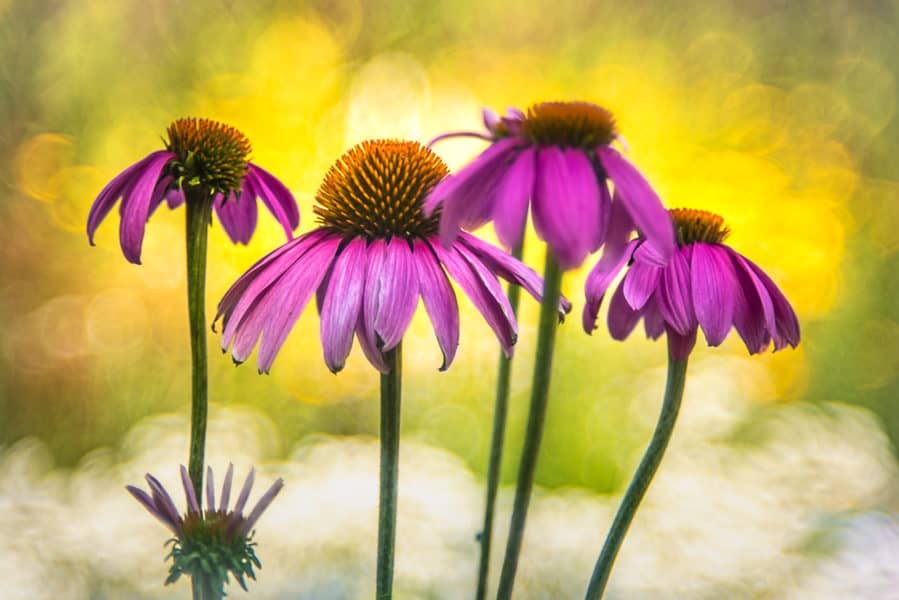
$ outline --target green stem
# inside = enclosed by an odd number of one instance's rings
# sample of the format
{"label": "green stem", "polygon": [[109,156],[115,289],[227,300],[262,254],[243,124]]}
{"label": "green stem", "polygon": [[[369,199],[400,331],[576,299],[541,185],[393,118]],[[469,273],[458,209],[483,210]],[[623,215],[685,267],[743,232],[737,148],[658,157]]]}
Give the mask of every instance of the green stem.
{"label": "green stem", "polygon": [[538,332],[536,355],[532,385],[529,415],[520,465],[510,528],[497,596],[497,600],[508,600],[511,596],[524,533],[525,523],[540,447],[547,404],[556,331],[559,321],[558,307],[562,272],[551,252],[547,249],[544,271],[544,284]]}
{"label": "green stem", "polygon": [[[205,191],[201,188],[185,189],[186,203],[186,244],[187,266],[188,308],[191,348],[192,376],[192,395],[189,464],[188,470],[197,498],[202,498],[202,488],[208,404],[208,378],[205,306],[205,289],[208,227],[211,219],[212,203]],[[221,597],[214,593],[204,579],[191,578],[193,600],[211,600]]]}
{"label": "green stem", "polygon": [[[483,525],[479,538],[480,542],[480,556],[476,596],[476,600],[484,600],[486,595],[495,506],[500,477],[510,389],[510,382],[512,358],[507,358],[501,349],[499,359],[494,416],[488,467],[485,509]],[[508,296],[513,314],[517,314],[520,301],[520,286],[510,283],[508,287]],[[518,260],[522,259],[524,235],[521,240],[512,250],[512,255]]]}
{"label": "green stem", "polygon": [[191,576],[192,592],[192,596],[193,600],[222,600],[224,595],[221,591],[217,591],[212,584],[212,578],[204,575]]}
{"label": "green stem", "polygon": [[385,357],[389,372],[381,375],[380,385],[381,399],[380,438],[380,483],[376,585],[376,599],[381,600],[392,599],[392,593],[397,506],[397,492],[400,424],[402,355],[400,343],[395,348],[385,353]]}
{"label": "green stem", "polygon": [[662,459],[672,434],[681,404],[684,389],[687,365],[687,359],[677,360],[669,355],[668,372],[664,399],[658,422],[648,447],[623,498],[597,561],[585,596],[586,600],[596,600],[602,597],[617,555],[629,527]]}

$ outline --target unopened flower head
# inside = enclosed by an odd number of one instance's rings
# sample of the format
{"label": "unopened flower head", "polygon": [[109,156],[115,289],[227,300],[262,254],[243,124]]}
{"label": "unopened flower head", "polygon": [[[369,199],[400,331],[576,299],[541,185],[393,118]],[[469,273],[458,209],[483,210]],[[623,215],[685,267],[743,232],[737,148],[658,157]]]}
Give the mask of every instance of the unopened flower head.
{"label": "unopened flower head", "polygon": [[618,256],[603,256],[588,276],[585,289],[587,302],[583,315],[583,326],[588,333],[594,329],[596,317],[605,293],[619,271],[628,266],[627,273],[610,300],[608,326],[612,337],[619,340],[627,338],[642,317],[647,336],[654,339],[666,332],[672,356],[679,359],[687,358],[695,343],[697,329],[701,327],[710,346],[717,346],[725,339],[731,327],[735,327],[751,354],[762,352],[773,342],[775,351],[789,346],[794,347],[800,342],[800,327],[793,308],[775,283],[754,263],[723,243],[730,231],[720,216],[704,211],[692,209],[673,209],[670,213],[676,232],[678,248],[667,265],[661,266],[653,248],[642,237],[629,242],[625,252]]}
{"label": "unopened flower head", "polygon": [[605,243],[609,252],[620,252],[633,230],[637,229],[657,250],[657,255],[666,261],[675,249],[670,223],[660,200],[641,173],[612,146],[619,137],[614,117],[608,110],[588,102],[543,102],[531,106],[526,113],[513,108],[502,118],[491,111],[484,111],[484,123],[488,133],[458,132],[438,136],[432,143],[449,137],[474,136],[492,142],[489,148],[470,164],[444,180],[432,193],[425,204],[426,214],[443,207],[440,229],[441,240],[447,244],[463,229],[474,229],[492,220],[499,240],[507,247],[515,247],[521,242],[529,207],[538,236],[546,242],[563,269],[579,267],[587,256]]}
{"label": "unopened flower head", "polygon": [[[320,330],[326,365],[334,372],[341,370],[351,349],[354,333],[370,363],[381,372],[387,371],[384,353],[399,345],[421,297],[443,354],[443,370],[452,363],[459,341],[459,308],[450,280],[455,280],[492,328],[506,352],[510,354],[518,332],[515,317],[497,276],[518,284],[539,299],[543,281],[531,269],[500,250],[468,234],[462,234],[447,248],[437,241],[438,214],[427,216],[421,211],[424,198],[448,173],[443,161],[427,148],[412,141],[376,140],[361,143],[344,154],[328,172],[317,195],[320,227],[291,241],[259,261],[233,285],[220,302],[216,319],[223,319],[223,351],[231,345],[234,361],[243,362],[259,342],[259,370],[268,372],[277,353],[303,309],[315,293],[320,313]],[[571,310],[563,299],[559,310]]]}
{"label": "unopened flower head", "polygon": [[127,260],[139,265],[146,222],[163,200],[173,209],[184,203],[188,196],[211,202],[224,229],[234,243],[248,243],[257,225],[257,197],[268,208],[282,226],[289,240],[299,223],[299,213],[295,199],[287,187],[270,173],[248,160],[251,148],[249,140],[239,131],[229,126],[207,119],[185,118],[174,121],[169,127],[165,149],[156,151],[124,170],[105,186],[94,202],[88,215],[87,234],[93,246],[95,230],[121,197],[120,245]]}
{"label": "unopened flower head", "polygon": [[279,478],[263,495],[248,515],[244,514],[255,477],[255,470],[251,469],[233,507],[229,507],[233,475],[233,465],[228,466],[218,506],[216,502],[212,468],[207,468],[206,498],[208,507],[203,511],[185,467],[181,466],[181,479],[187,501],[187,511],[182,517],[168,493],[156,478],[147,473],[146,479],[150,489],[150,494],[134,486],[126,486],[127,490],[155,517],[175,535],[170,541],[172,548],[170,554],[173,561],[166,584],[174,583],[183,575],[202,580],[221,593],[230,573],[246,591],[246,578],[255,579],[255,570],[262,567],[255,553],[256,543],[252,541],[254,525],[283,487],[283,480]]}

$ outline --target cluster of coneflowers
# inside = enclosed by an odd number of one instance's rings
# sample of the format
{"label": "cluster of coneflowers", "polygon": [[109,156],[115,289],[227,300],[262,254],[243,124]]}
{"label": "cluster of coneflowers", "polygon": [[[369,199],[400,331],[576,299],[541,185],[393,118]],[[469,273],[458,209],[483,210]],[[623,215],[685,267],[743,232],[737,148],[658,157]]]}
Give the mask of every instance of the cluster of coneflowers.
{"label": "cluster of coneflowers", "polygon": [[[368,140],[348,150],[327,172],[316,196],[317,227],[293,239],[300,218],[294,197],[278,179],[249,161],[250,142],[234,128],[204,119],[181,119],[169,126],[167,145],[127,169],[105,187],[90,210],[87,228],[91,243],[97,226],[120,198],[120,243],[126,259],[139,264],[145,223],[163,200],[171,209],[186,204],[188,301],[192,356],[192,417],[188,467],[180,470],[188,509],[182,516],[161,483],[148,473],[149,494],[130,485],[127,490],[173,533],[169,583],[188,574],[196,598],[221,598],[230,573],[243,588],[260,564],[254,549],[253,526],[284,485],[279,478],[245,517],[253,472],[230,511],[231,467],[216,508],[211,468],[206,481],[207,510],[202,510],[207,394],[205,289],[206,237],[213,210],[232,241],[247,244],[256,226],[258,198],[284,227],[289,241],[258,261],[224,293],[213,322],[221,321],[222,348],[243,363],[258,346],[258,371],[268,372],[295,322],[315,295],[324,361],[335,374],[343,368],[355,338],[380,378],[381,424],[380,496],[376,580],[377,598],[391,598],[392,590],[397,494],[403,338],[421,299],[443,356],[441,371],[451,366],[459,344],[459,308],[453,282],[475,306],[498,339],[501,350],[477,592],[484,599],[509,387],[509,362],[517,336],[518,285],[541,303],[529,414],[508,540],[496,597],[511,598],[547,407],[556,329],[572,305],[560,293],[563,272],[579,268],[592,253],[604,249],[586,282],[583,327],[590,334],[606,291],[622,270],[627,270],[609,304],[608,329],[614,339],[626,339],[642,317],[647,337],[668,339],[669,372],[658,425],[602,547],[585,597],[601,598],[619,548],[671,437],[685,383],[687,360],[701,328],[709,345],[719,346],[733,325],[752,354],[799,343],[799,325],[791,306],[771,279],[756,265],[723,243],[728,231],[721,217],[696,209],[667,210],[641,173],[614,146],[621,142],[611,113],[587,102],[544,102],[500,116],[484,111],[485,132],[453,132],[434,139],[471,136],[489,142],[487,150],[454,175],[428,145],[399,140]],[[538,238],[546,244],[543,278],[520,260],[529,211]],[[468,232],[491,221],[505,252]],[[511,283],[507,295],[498,279]]]}

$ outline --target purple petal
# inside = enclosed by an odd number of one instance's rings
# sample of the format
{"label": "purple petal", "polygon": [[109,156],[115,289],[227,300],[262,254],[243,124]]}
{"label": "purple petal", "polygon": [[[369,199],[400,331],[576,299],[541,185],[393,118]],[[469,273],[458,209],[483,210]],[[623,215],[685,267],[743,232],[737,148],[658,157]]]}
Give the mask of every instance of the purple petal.
{"label": "purple petal", "polygon": [[233,464],[229,463],[229,466],[226,472],[225,479],[223,485],[219,508],[219,512],[225,514],[228,510],[228,504],[230,499],[230,495],[233,477],[234,468]]}
{"label": "purple petal", "polygon": [[[602,245],[608,236],[610,223],[612,216],[612,209],[613,205],[609,191],[608,186],[605,181],[597,181],[599,195],[598,214],[599,216],[598,225],[594,230],[594,236],[591,242],[591,245],[594,251]],[[620,210],[624,215],[630,226],[621,244],[626,243],[630,236],[630,232],[633,228],[629,218],[624,210]],[[621,227],[617,222],[615,227]]]}
{"label": "purple petal", "polygon": [[144,506],[145,509],[161,522],[177,536],[179,533],[179,527],[177,522],[172,522],[168,515],[159,511],[151,498],[142,490],[134,486],[129,485],[125,487],[137,501]]}
{"label": "purple petal", "polygon": [[642,234],[661,256],[666,259],[673,255],[675,250],[674,228],[669,215],[654,191],[640,172],[613,148],[609,146],[601,146],[597,151],[600,160],[618,192],[617,199],[623,201],[633,221]]}
{"label": "purple petal", "polygon": [[690,285],[690,246],[681,249],[672,256],[668,265],[663,271],[660,283],[656,294],[662,314],[666,322],[677,331],[683,335],[688,334],[696,325],[695,316],[692,303],[692,297]]}
{"label": "purple petal", "polygon": [[245,179],[240,196],[230,192],[226,197],[218,194],[213,204],[217,217],[222,226],[233,243],[248,244],[255,230],[257,223],[257,208],[255,198]]}
{"label": "purple petal", "polygon": [[201,511],[193,484],[190,478],[186,466],[181,465],[180,471],[182,483],[188,503],[188,512],[192,514],[199,514]]}
{"label": "purple petal", "polygon": [[725,247],[726,252],[730,257],[733,264],[737,282],[735,298],[734,325],[751,355],[762,351],[769,345],[772,336],[776,331],[775,311],[772,300],[763,282],[759,279],[747,260],[738,253],[729,248]]}
{"label": "purple petal", "polygon": [[140,257],[143,237],[154,190],[165,165],[175,157],[173,153],[165,151],[157,151],[150,155],[152,158],[146,162],[144,167],[135,176],[133,184],[122,199],[122,218],[120,224],[120,243],[124,254],[127,260],[135,264],[140,264]]}
{"label": "purple petal", "polygon": [[432,323],[444,360],[439,370],[445,371],[453,361],[459,342],[459,309],[454,291],[430,243],[423,240],[415,240],[413,254],[418,273],[419,289],[425,309]]}
{"label": "purple petal", "polygon": [[600,198],[597,179],[592,166],[582,151],[574,149],[561,150],[553,146],[540,148],[538,156],[538,168],[532,201],[534,226],[539,237],[548,244],[561,267],[566,270],[580,266],[586,257],[594,248],[593,243],[597,236],[596,229],[599,225],[599,206]]}
{"label": "purple petal", "polygon": [[185,198],[183,190],[178,188],[170,188],[164,197],[170,209],[174,209],[181,205],[185,203]]}
{"label": "purple petal", "polygon": [[94,236],[96,229],[115,204],[129,185],[133,183],[144,171],[149,163],[153,162],[160,154],[167,154],[173,157],[173,155],[164,151],[158,151],[151,154],[130,166],[113,178],[100,192],[90,208],[87,223],[87,233],[90,244],[94,246]]}
{"label": "purple petal", "polygon": [[702,328],[709,346],[717,346],[724,340],[733,323],[737,282],[730,260],[726,253],[718,247],[702,243],[695,243],[692,248],[691,269],[691,285],[693,301],[697,321]]}
{"label": "purple petal", "polygon": [[646,264],[653,265],[659,267],[664,267],[668,264],[669,257],[662,256],[653,245],[643,242],[634,254],[634,259]]}
{"label": "purple petal", "polygon": [[665,322],[655,298],[651,298],[644,307],[643,315],[645,332],[647,337],[654,340],[658,338],[661,334],[665,332]]}
{"label": "purple petal", "polygon": [[[514,257],[471,234],[462,232],[459,237],[459,243],[465,246],[483,262],[491,272],[508,281],[522,286],[538,302],[542,302],[543,284],[543,279],[532,269]],[[571,303],[562,296],[559,305],[560,317],[564,317],[572,308]]]}
{"label": "purple petal", "polygon": [[622,284],[623,294],[629,305],[635,310],[642,309],[658,285],[663,269],[654,265],[638,260],[634,260]]}
{"label": "purple petal", "polygon": [[168,175],[160,178],[155,187],[151,199],[149,213],[151,216],[167,195],[169,187],[174,180],[172,176]]}
{"label": "purple petal", "polygon": [[248,474],[243,487],[239,495],[233,510],[233,512],[240,515],[243,511],[250,494],[255,478],[255,468],[252,468]]}
{"label": "purple petal", "polygon": [[296,200],[287,187],[279,180],[266,170],[252,163],[248,163],[248,170],[246,179],[252,182],[253,189],[260,199],[272,213],[283,227],[288,239],[293,239],[293,231],[299,224],[299,212]]}
{"label": "purple petal", "polygon": [[439,206],[447,201],[460,201],[464,203],[465,199],[459,198],[459,192],[471,187],[471,182],[493,177],[497,166],[505,162],[518,143],[512,139],[504,139],[492,144],[473,161],[454,174],[445,178],[430,192],[423,205],[423,212],[429,217]]}
{"label": "purple petal", "polygon": [[386,250],[386,242],[382,239],[375,239],[368,245],[368,262],[362,312],[356,330],[360,345],[371,364],[383,374],[389,371],[380,348],[375,330],[375,322],[380,306],[380,291],[382,279],[382,272],[385,260]]}
{"label": "purple petal", "polygon": [[243,535],[248,535],[259,518],[272,502],[281,490],[284,484],[283,479],[278,478],[259,500],[254,508],[241,527],[240,533]]}
{"label": "purple petal", "polygon": [[518,247],[521,243],[525,228],[529,201],[532,194],[535,175],[536,150],[532,148],[527,148],[519,154],[499,184],[496,195],[495,206],[493,213],[494,219],[494,228],[501,244],[508,248]]}
{"label": "purple petal", "polygon": [[585,287],[586,302],[582,317],[582,324],[585,331],[589,334],[596,328],[595,322],[606,291],[620,271],[627,263],[640,241],[634,240],[624,246],[620,251],[616,252],[607,245],[601,258],[590,272],[586,280]]}
{"label": "purple petal", "polygon": [[172,499],[160,482],[154,477],[148,473],[145,477],[151,490],[154,504],[160,514],[165,514],[172,523],[176,523],[179,530],[182,520]]}
{"label": "purple petal", "polygon": [[682,335],[669,326],[667,329],[667,337],[669,353],[672,358],[676,360],[686,360],[695,345],[697,332],[695,328],[690,331],[687,335]]}
{"label": "purple petal", "polygon": [[385,361],[384,354],[378,349],[374,332],[369,330],[366,325],[364,317],[364,311],[360,312],[356,326],[356,335],[363,352],[370,363],[375,369],[384,374],[389,373],[389,368]]}
{"label": "purple petal", "polygon": [[214,486],[213,471],[211,467],[207,467],[206,490],[207,508],[207,512],[215,512],[215,495]]}
{"label": "purple petal", "polygon": [[275,357],[290,331],[330,267],[340,244],[339,238],[328,238],[313,247],[285,271],[283,277],[275,282],[267,292],[259,298],[257,308],[245,317],[245,321],[235,339],[232,355],[238,360],[247,356],[251,350],[258,335],[257,331],[261,331],[258,355],[258,364],[260,372],[269,373]]}
{"label": "purple petal", "polygon": [[378,309],[373,322],[374,330],[381,342],[381,350],[389,351],[399,344],[417,308],[419,294],[417,272],[409,242],[400,238],[393,238],[387,245],[384,255],[384,262],[381,270],[378,300]]}
{"label": "purple petal", "polygon": [[[603,248],[604,256],[609,255],[611,261],[625,251],[634,230],[634,224],[623,204],[617,198],[617,189],[608,211],[608,224],[605,229],[604,247]],[[603,195],[609,194],[607,186],[604,181],[601,185],[601,191]]]}
{"label": "purple petal", "polygon": [[619,285],[612,297],[610,304],[608,315],[608,325],[610,334],[613,339],[620,340],[624,340],[632,332],[641,317],[640,311],[632,309],[627,301],[623,289],[624,285]]}
{"label": "purple petal", "polygon": [[352,345],[354,330],[361,310],[367,265],[366,240],[362,238],[354,238],[343,250],[334,263],[321,308],[320,330],[325,362],[333,374],[343,369]]}
{"label": "purple petal", "polygon": [[789,302],[775,283],[771,280],[769,276],[750,260],[744,257],[745,261],[763,284],[769,295],[773,304],[776,325],[776,329],[771,332],[775,342],[775,351],[783,349],[788,345],[795,348],[800,340],[800,328],[797,316]]}
{"label": "purple petal", "polygon": [[[517,325],[507,300],[494,277],[493,281],[495,286],[489,288],[487,282],[492,278],[488,271],[486,277],[475,269],[472,262],[462,253],[467,253],[477,262],[464,246],[457,244],[448,250],[441,245],[435,245],[434,249],[452,279],[456,281],[482,315],[497,337],[506,355],[510,357],[517,335]],[[499,297],[505,298],[505,303],[500,302]]]}

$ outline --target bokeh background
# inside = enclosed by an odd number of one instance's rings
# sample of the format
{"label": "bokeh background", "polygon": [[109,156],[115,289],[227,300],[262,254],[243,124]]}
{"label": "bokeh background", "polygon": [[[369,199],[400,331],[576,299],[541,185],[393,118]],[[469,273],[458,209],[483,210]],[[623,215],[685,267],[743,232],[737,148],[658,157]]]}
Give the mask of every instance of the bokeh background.
{"label": "bokeh background", "polygon": [[[119,252],[114,212],[91,249],[83,232],[88,208],[106,180],[156,148],[170,120],[191,114],[221,120],[240,128],[254,143],[253,159],[286,182],[301,202],[301,232],[313,228],[312,198],[328,166],[350,145],[371,136],[428,139],[446,130],[478,128],[481,107],[525,106],[540,100],[585,99],[610,107],[637,163],[669,206],[699,207],[723,213],[732,227],[731,245],[767,269],[793,302],[804,329],[799,349],[749,358],[735,335],[716,350],[698,346],[691,363],[683,414],[669,454],[623,549],[608,595],[612,598],[899,598],[899,302],[899,121],[896,117],[899,26],[896,0],[665,2],[322,0],[313,2],[0,0],[0,529],[3,598],[160,598],[189,596],[187,583],[163,589],[165,531],[123,492],[149,470],[174,487],[178,463],[186,460],[189,395],[183,210],[159,209],[148,225],[141,267],[128,264]],[[356,348],[343,372],[333,377],[321,360],[317,314],[304,313],[268,377],[249,364],[235,369],[210,332],[211,426],[209,456],[213,468],[260,466],[263,484],[283,475],[288,486],[257,528],[264,569],[251,597],[336,599],[372,596],[377,478],[377,376]],[[516,591],[520,598],[576,598],[582,594],[611,515],[654,425],[664,381],[665,346],[639,338],[613,343],[602,328],[588,338],[579,326],[586,266],[563,281],[577,312],[561,329],[536,495]],[[406,338],[397,588],[398,598],[470,598],[473,594],[497,355],[496,342],[470,305],[463,304],[462,345],[452,369],[439,374],[440,353],[422,312]],[[523,300],[496,544],[502,549],[526,411],[538,306]],[[216,223],[210,238],[209,314],[232,280],[284,238],[274,220],[263,214],[250,246],[232,246]],[[477,140],[456,140],[437,149],[456,168],[484,148]],[[540,244],[530,236],[525,261],[542,265]]]}

